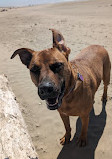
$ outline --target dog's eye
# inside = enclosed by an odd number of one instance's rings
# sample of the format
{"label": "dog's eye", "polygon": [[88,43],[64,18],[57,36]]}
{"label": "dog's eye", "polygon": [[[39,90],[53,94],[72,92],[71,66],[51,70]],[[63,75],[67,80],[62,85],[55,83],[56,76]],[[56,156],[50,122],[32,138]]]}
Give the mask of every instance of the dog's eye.
{"label": "dog's eye", "polygon": [[64,65],[62,64],[64,63],[58,62],[60,63],[57,62],[55,63],[51,65],[50,64],[50,69],[55,73],[59,73],[62,69]]}
{"label": "dog's eye", "polygon": [[36,65],[35,65],[29,70],[32,72],[36,74],[40,74],[40,67]]}

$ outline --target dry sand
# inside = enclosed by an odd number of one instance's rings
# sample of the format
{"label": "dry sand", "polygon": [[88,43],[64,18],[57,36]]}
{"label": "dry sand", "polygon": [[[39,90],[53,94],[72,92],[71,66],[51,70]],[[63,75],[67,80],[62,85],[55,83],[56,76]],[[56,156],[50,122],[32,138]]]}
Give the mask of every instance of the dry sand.
{"label": "dry sand", "polygon": [[47,109],[45,103],[40,100],[37,94],[37,90],[31,81],[30,77],[29,72],[21,62],[17,56],[14,60],[10,60],[10,57],[15,50],[22,47],[26,47],[31,48],[35,50],[42,50],[48,48],[52,46],[52,39],[51,32],[47,29],[51,28],[55,28],[61,31],[65,38],[67,44],[71,49],[70,59],[74,58],[74,56],[80,52],[80,50],[91,44],[97,44],[104,45],[108,51],[112,62],[112,0],[92,0],[94,1],[82,2],[73,2],[56,4],[44,5],[30,7],[7,9],[9,10],[0,13],[0,74],[5,73],[8,77],[13,90],[17,98],[21,105],[21,110],[28,127],[29,132],[31,136],[32,140],[41,159],[95,159],[93,158],[112,159],[112,76],[111,79],[108,94],[108,101],[106,107],[102,109],[101,99],[103,87],[102,83],[96,95],[94,107],[96,111],[91,113],[90,120],[88,135],[88,146],[84,148],[80,148],[76,147],[74,138],[75,132],[79,133],[80,127],[80,120],[76,117],[71,117],[72,132],[72,136],[73,140],[69,145],[63,147],[59,144],[59,140],[64,134],[64,127],[62,122],[57,111],[51,111]]}

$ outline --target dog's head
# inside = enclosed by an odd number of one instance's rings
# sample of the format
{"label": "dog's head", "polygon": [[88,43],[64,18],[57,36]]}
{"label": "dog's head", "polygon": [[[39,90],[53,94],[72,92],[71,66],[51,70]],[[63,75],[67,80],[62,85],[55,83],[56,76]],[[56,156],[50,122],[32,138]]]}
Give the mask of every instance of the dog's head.
{"label": "dog's head", "polygon": [[36,52],[32,50],[27,48],[23,48],[16,50],[12,56],[11,55],[11,59],[15,57],[18,54],[23,64],[27,66],[27,67],[30,71],[31,78],[33,82],[38,88],[38,94],[42,100],[46,100],[47,105],[48,109],[53,110],[58,109],[60,106],[62,102],[62,99],[66,90],[68,80],[70,77],[70,69],[68,63],[68,56],[70,52],[70,48],[66,47],[64,39],[60,32],[56,30],[52,29],[49,30],[52,30],[53,36],[53,48],[47,49],[42,51],[38,51]]}

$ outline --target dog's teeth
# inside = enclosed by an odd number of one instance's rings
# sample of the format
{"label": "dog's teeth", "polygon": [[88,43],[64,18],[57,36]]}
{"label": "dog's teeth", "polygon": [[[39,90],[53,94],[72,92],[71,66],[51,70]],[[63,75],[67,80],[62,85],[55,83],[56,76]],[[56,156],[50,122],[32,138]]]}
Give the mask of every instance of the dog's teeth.
{"label": "dog's teeth", "polygon": [[46,99],[46,104],[50,106],[54,106],[54,105],[58,104],[58,98],[57,98],[55,103],[54,104],[50,104]]}

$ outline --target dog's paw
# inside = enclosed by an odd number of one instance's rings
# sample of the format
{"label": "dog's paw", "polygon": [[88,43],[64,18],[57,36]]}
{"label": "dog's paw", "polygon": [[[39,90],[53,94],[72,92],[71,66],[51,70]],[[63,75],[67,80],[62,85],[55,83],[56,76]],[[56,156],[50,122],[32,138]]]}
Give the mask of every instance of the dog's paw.
{"label": "dog's paw", "polygon": [[87,144],[87,139],[85,138],[79,137],[81,138],[77,138],[76,145],[80,147],[85,147]]}
{"label": "dog's paw", "polygon": [[63,145],[71,143],[70,142],[71,135],[64,135],[60,140],[60,144]]}

